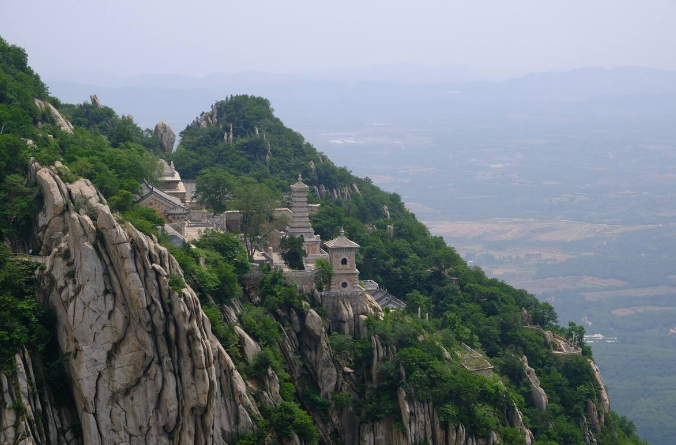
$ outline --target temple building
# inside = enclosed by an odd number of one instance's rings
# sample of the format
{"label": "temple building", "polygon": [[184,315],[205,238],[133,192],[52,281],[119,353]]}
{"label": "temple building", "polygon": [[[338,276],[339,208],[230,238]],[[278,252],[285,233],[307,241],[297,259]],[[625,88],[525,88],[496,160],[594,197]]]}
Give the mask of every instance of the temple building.
{"label": "temple building", "polygon": [[359,272],[356,266],[356,253],[360,246],[346,237],[342,228],[340,234],[337,238],[326,242],[324,246],[328,249],[329,261],[333,267],[333,274],[329,286],[328,292],[346,294],[362,293],[365,290],[359,286]]}
{"label": "temple building", "polygon": [[291,186],[291,220],[286,229],[286,233],[298,237],[302,237],[304,242],[304,246],[307,256],[303,261],[307,264],[313,264],[317,259],[322,258],[327,259],[327,253],[321,249],[321,240],[320,236],[315,234],[309,219],[309,207],[307,201],[308,194],[310,187],[303,183],[301,174],[299,174],[297,182]]}
{"label": "temple building", "polygon": [[378,283],[372,280],[364,280],[361,284],[364,289],[370,294],[382,309],[390,308],[391,309],[405,309],[406,305],[403,301],[392,295],[385,289],[381,287]]}
{"label": "temple building", "polygon": [[152,185],[145,180],[140,184],[141,191],[141,195],[136,201],[139,205],[152,208],[177,232],[181,235],[185,237],[185,228],[191,212],[189,208],[176,197],[169,194],[159,188]]}

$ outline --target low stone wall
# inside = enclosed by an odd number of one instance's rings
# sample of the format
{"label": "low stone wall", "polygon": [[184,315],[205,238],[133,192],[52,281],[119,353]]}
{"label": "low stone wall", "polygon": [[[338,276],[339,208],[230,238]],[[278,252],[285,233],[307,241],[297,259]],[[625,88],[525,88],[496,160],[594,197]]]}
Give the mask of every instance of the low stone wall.
{"label": "low stone wall", "polygon": [[314,289],[315,285],[315,270],[288,270],[288,269],[283,272],[285,280],[290,284],[296,284],[302,291],[306,292],[310,292]]}

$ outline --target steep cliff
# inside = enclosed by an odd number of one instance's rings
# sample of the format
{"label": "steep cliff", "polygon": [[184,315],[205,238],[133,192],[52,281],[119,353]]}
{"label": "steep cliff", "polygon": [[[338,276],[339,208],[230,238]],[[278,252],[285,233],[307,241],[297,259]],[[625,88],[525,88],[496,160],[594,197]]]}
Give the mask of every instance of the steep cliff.
{"label": "steep cliff", "polygon": [[84,443],[231,443],[236,437],[253,429],[258,410],[248,394],[243,379],[228,355],[212,334],[208,319],[201,310],[199,301],[190,287],[172,288],[169,284],[170,277],[183,275],[178,264],[156,240],[141,233],[128,223],[117,221],[103,199],[87,179],[80,179],[71,184],[65,183],[54,168],[46,168],[32,162],[27,183],[37,182],[42,190],[45,205],[38,218],[37,237],[41,246],[41,254],[47,256],[45,268],[37,271],[41,299],[56,311],[58,341],[62,352],[68,354],[67,367],[73,386],[72,390],[81,426]]}

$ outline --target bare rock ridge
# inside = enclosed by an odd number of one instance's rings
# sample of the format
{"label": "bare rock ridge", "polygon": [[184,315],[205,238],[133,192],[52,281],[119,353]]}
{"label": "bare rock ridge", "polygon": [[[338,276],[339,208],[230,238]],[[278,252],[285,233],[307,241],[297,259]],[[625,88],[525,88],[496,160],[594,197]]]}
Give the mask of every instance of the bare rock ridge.
{"label": "bare rock ridge", "polygon": [[74,129],[73,125],[61,115],[59,111],[52,105],[48,102],[43,101],[39,99],[34,99],[34,101],[39,110],[42,111],[47,110],[50,114],[56,125],[63,131],[67,133],[73,133]]}
{"label": "bare rock ridge", "polygon": [[170,127],[167,122],[163,121],[159,121],[156,125],[154,129],[154,133],[158,138],[163,151],[167,153],[171,153],[173,151],[176,138],[174,131]]}
{"label": "bare rock ridge", "polygon": [[142,234],[129,224],[116,221],[105,202],[88,180],[81,179],[71,184],[64,183],[53,168],[44,168],[32,162],[27,182],[40,184],[44,197],[44,207],[39,217],[38,239],[42,246],[41,254],[49,256],[45,269],[37,272],[41,299],[55,310],[57,319],[57,337],[62,352],[68,353],[67,368],[73,382],[73,393],[85,444],[115,443],[154,444],[184,443],[207,444],[231,444],[238,436],[254,429],[253,418],[259,414],[242,378],[228,355],[212,334],[209,323],[192,288],[172,289],[168,283],[169,276],[182,276],[182,271],[173,257],[152,238]]}
{"label": "bare rock ridge", "polygon": [[522,356],[521,360],[524,366],[525,375],[530,385],[530,395],[534,406],[543,411],[547,409],[548,403],[548,399],[547,395],[540,385],[540,381],[536,374],[535,370],[529,366],[526,356]]}
{"label": "bare rock ridge", "polygon": [[595,404],[589,400],[587,401],[586,414],[594,429],[598,434],[601,428],[605,423],[605,414],[610,411],[610,400],[607,392],[599,369],[593,360],[589,360],[590,365],[595,376],[598,386],[597,394],[598,400],[598,404]]}

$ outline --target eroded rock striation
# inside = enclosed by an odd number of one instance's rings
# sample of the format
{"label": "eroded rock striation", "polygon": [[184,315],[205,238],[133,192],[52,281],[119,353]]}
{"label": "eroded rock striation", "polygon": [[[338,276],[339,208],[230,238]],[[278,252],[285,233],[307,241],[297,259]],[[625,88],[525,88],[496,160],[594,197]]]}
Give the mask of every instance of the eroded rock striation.
{"label": "eroded rock striation", "polygon": [[183,274],[177,262],[156,240],[141,233],[128,223],[118,222],[102,198],[88,180],[81,179],[71,184],[64,183],[53,168],[41,167],[33,161],[27,182],[40,184],[44,198],[44,207],[38,219],[38,239],[41,244],[41,254],[48,256],[45,269],[37,272],[41,299],[55,310],[57,319],[57,337],[62,352],[68,354],[67,369],[72,379],[75,404],[81,423],[84,444],[162,443],[230,444],[239,436],[254,429],[253,418],[259,414],[242,378],[229,356],[212,334],[209,321],[202,311],[197,297],[189,286],[171,289],[168,278]]}

